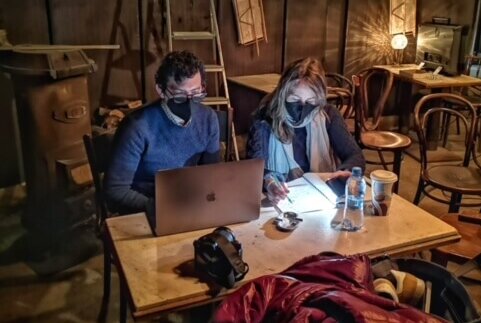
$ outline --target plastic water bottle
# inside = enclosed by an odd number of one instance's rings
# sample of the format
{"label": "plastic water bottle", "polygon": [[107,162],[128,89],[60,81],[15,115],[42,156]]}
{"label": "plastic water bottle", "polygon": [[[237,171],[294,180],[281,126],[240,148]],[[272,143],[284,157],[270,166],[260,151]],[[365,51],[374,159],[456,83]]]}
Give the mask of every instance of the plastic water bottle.
{"label": "plastic water bottle", "polygon": [[364,200],[366,189],[366,183],[363,177],[362,169],[359,167],[352,167],[352,174],[346,182],[346,197],[342,222],[339,229],[346,231],[358,231],[363,225],[364,217],[364,213],[363,209],[364,205]]}

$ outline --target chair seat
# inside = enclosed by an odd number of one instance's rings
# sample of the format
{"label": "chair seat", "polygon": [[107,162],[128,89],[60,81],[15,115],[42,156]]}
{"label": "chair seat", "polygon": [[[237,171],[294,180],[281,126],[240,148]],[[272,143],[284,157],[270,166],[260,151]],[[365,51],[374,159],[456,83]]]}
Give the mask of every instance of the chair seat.
{"label": "chair seat", "polygon": [[450,214],[442,215],[440,219],[454,227],[458,231],[461,236],[461,240],[458,242],[436,248],[437,251],[453,257],[452,261],[463,262],[472,259],[481,253],[481,227],[480,225],[459,221],[457,213],[455,214]]}
{"label": "chair seat", "polygon": [[437,165],[428,169],[424,175],[424,178],[428,180],[440,188],[448,189],[452,189],[465,194],[481,194],[481,170],[476,167],[466,167],[454,165]]}
{"label": "chair seat", "polygon": [[412,141],[409,137],[395,132],[387,131],[368,131],[361,134],[361,141],[363,145],[367,148],[373,149],[392,150],[402,150],[407,148],[411,145]]}

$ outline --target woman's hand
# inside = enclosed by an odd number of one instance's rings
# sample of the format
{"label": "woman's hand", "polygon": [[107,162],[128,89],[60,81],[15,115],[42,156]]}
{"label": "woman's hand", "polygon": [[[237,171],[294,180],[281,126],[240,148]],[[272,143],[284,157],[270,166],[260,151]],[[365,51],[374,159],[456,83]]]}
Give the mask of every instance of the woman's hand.
{"label": "woman's hand", "polygon": [[329,173],[326,174],[326,181],[338,178],[341,179],[346,179],[351,176],[351,172],[349,171],[344,170],[340,170],[335,172]]}
{"label": "woman's hand", "polygon": [[264,180],[264,186],[266,189],[267,193],[267,197],[273,205],[277,205],[279,201],[284,199],[286,198],[289,191],[286,183],[278,181],[275,177],[271,176]]}

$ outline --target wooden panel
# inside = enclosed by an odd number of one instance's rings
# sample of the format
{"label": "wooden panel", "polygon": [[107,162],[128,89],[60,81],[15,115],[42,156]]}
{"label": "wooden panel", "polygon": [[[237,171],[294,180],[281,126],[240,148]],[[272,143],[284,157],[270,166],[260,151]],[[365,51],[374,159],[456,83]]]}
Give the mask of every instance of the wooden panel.
{"label": "wooden panel", "polygon": [[148,0],[142,0],[142,11],[143,37],[145,68],[146,100],[148,102],[152,101],[158,98],[158,95],[155,89],[155,81],[154,77],[162,58],[168,52],[167,35],[167,31],[165,18],[162,12],[163,8],[162,1]]}
{"label": "wooden panel", "polygon": [[[217,2],[218,18],[223,52],[227,75],[232,76],[271,73],[279,73],[281,70],[281,60],[283,36],[283,2],[278,0],[263,0],[266,27],[268,43],[263,41],[259,42],[260,53],[257,57],[255,45],[245,46],[237,44],[237,31],[233,12],[232,1],[222,0]],[[235,109],[236,102],[232,102]]]}
{"label": "wooden panel", "polygon": [[463,31],[462,47],[460,58],[462,62],[465,55],[470,54],[470,50],[472,39],[474,35],[474,31],[473,29],[476,12],[476,1],[472,0],[447,0],[443,1],[429,0],[418,0],[418,23],[427,22],[431,22],[433,16],[442,17],[449,17],[451,20],[451,24],[462,25],[466,27]]}
{"label": "wooden panel", "polygon": [[[145,56],[145,71],[146,93],[147,101],[151,101],[157,98],[158,96],[155,90],[155,83],[154,76],[161,61],[168,51],[167,39],[168,40],[166,20],[162,12],[165,11],[165,1],[146,0],[142,0],[142,7],[143,33]],[[210,21],[209,0],[205,0],[189,1],[184,0],[180,1],[170,1],[171,9],[172,31],[210,31]],[[212,41],[208,40],[179,40],[173,42],[173,50],[188,50],[192,52],[207,64],[214,62],[213,49]],[[208,75],[207,81],[209,94],[214,95],[214,79],[212,75]]]}
{"label": "wooden panel", "polygon": [[111,51],[87,51],[87,55],[97,63],[99,69],[89,77],[90,102],[92,112],[102,104],[111,104],[126,100],[133,100],[140,99],[142,94],[140,66],[140,54],[137,1],[108,0],[102,1],[51,0],[51,22],[53,33],[53,43],[58,44],[119,44],[122,49]]}
{"label": "wooden panel", "polygon": [[[19,1],[17,0],[2,0],[0,3],[0,28],[7,30],[9,40],[12,44],[29,43],[38,43],[49,44],[47,15],[44,5],[46,1],[42,0]],[[20,176],[18,154],[21,148],[17,144],[18,142],[15,131],[14,102],[14,97],[11,80],[5,75],[0,73],[0,112],[2,116],[0,119],[0,158],[2,165],[0,168],[0,187],[14,185],[20,181]]]}
{"label": "wooden panel", "polygon": [[323,61],[324,55],[324,51],[326,39],[327,7],[327,0],[305,0],[303,1],[287,0],[287,17],[286,38],[284,66],[297,59],[309,56],[313,56]]}
{"label": "wooden panel", "polygon": [[9,40],[12,44],[29,43],[49,44],[48,33],[48,24],[45,6],[45,0],[31,0],[27,1],[9,0],[2,0],[0,3],[0,23],[3,22],[0,27],[7,30]]}
{"label": "wooden panel", "polygon": [[324,50],[324,65],[326,70],[330,72],[342,73],[342,65],[341,67],[345,37],[345,32],[344,28],[345,20],[346,0],[341,1],[337,0],[328,0],[327,3],[326,32]]}
{"label": "wooden panel", "polygon": [[446,0],[442,1],[430,0],[418,0],[418,15],[420,23],[427,22],[431,22],[432,16],[441,17],[447,17],[451,18],[451,24],[468,25],[472,24],[475,13],[475,0]]}
{"label": "wooden panel", "polygon": [[345,58],[344,75],[350,76],[365,68],[375,65],[390,64],[392,61],[391,37],[389,33],[389,1],[383,0],[367,0],[363,1],[349,1],[349,7],[347,23],[347,28]]}

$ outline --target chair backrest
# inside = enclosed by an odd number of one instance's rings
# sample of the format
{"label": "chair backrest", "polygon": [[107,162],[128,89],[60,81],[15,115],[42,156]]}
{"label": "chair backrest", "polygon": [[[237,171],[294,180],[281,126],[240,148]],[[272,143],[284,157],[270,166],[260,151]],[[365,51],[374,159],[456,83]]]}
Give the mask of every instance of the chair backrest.
{"label": "chair backrest", "polygon": [[101,231],[104,221],[108,216],[108,212],[104,198],[102,177],[107,168],[109,163],[110,153],[115,132],[111,131],[108,131],[93,137],[88,134],[84,135],[83,139],[90,167],[95,188],[96,209],[97,223],[97,229]]}
{"label": "chair backrest", "polygon": [[325,76],[327,83],[327,87],[336,88],[343,88],[349,90],[352,94],[354,90],[354,87],[352,81],[348,78],[340,74],[336,73],[326,73]]}
{"label": "chair backrest", "polygon": [[466,99],[459,95],[448,93],[437,93],[424,96],[417,103],[414,110],[415,125],[417,134],[418,135],[422,170],[426,169],[428,163],[427,156],[427,140],[426,136],[428,121],[437,115],[441,118],[444,113],[461,121],[465,131],[465,152],[463,162],[463,166],[468,166],[470,161],[471,153],[479,168],[479,163],[476,158],[475,139],[477,132],[477,122],[476,111],[472,104]]}
{"label": "chair backrest", "polygon": [[353,100],[353,93],[348,90],[344,88],[332,88],[328,87],[327,102],[337,108],[343,117],[344,119],[348,119],[354,117]]}
{"label": "chair backrest", "polygon": [[346,77],[340,74],[334,73],[326,73],[327,89],[327,101],[338,109],[345,120],[354,116],[353,106],[354,92],[354,87],[352,81]]}
{"label": "chair backrest", "polygon": [[224,146],[224,157],[223,155],[224,162],[230,160],[231,155],[232,151],[231,150],[232,132],[233,112],[233,108],[228,108],[223,110],[214,110],[217,114],[219,125],[219,132],[220,130],[219,136],[220,141]]}
{"label": "chair backrest", "polygon": [[392,73],[386,69],[371,67],[360,72],[356,75],[353,75],[353,84],[355,88],[354,94],[355,120],[355,134],[357,139],[359,140],[361,132],[375,130],[379,127],[383,113],[385,107],[393,85],[394,78]]}

